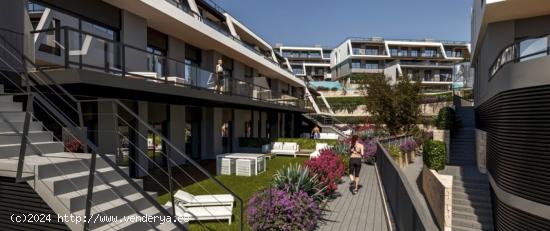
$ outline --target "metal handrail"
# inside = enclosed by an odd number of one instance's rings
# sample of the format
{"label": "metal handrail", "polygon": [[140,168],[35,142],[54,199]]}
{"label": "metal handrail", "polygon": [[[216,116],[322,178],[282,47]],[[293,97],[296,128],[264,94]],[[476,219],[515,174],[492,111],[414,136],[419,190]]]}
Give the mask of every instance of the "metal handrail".
{"label": "metal handrail", "polygon": [[[93,186],[94,184],[97,156],[98,155],[133,187],[137,191],[157,209],[166,216],[173,216],[168,211],[140,187],[140,185],[128,177],[124,171],[105,154],[98,152],[98,147],[91,141],[87,137],[82,130],[83,124],[80,102],[71,94],[44,72],[40,70],[37,70],[46,77],[50,82],[64,93],[69,99],[74,100],[77,104],[77,108],[71,108],[78,112],[79,122],[78,129],[76,124],[71,120],[66,115],[47,99],[39,89],[35,88],[35,92],[31,91],[29,81],[33,78],[29,78],[28,71],[25,64],[29,64],[36,67],[36,64],[27,57],[23,52],[19,50],[10,43],[0,33],[0,39],[10,46],[15,52],[19,53],[21,60],[26,78],[27,88],[25,91],[29,96],[27,106],[30,111],[26,112],[21,149],[19,155],[17,174],[19,180],[22,176],[23,166],[28,140],[28,136],[30,128],[30,115],[34,101],[41,103],[44,109],[48,109],[53,116],[66,126],[71,133],[81,138],[86,148],[91,148],[90,172],[88,178],[88,183],[85,213],[85,217],[91,217]],[[187,230],[180,222],[174,222],[174,224],[183,230]],[[90,223],[85,221],[84,226],[84,230],[88,230]],[[58,93],[54,91],[55,94],[61,97]],[[69,103],[68,107],[73,107]]]}
{"label": "metal handrail", "polygon": [[[31,31],[31,33],[42,33],[54,31],[60,34],[63,29],[65,37],[65,68],[70,68],[70,64],[78,65],[81,69],[83,67],[92,68],[105,71],[114,72],[119,72],[124,76],[133,76],[148,79],[148,77],[127,71],[125,64],[125,50],[127,48],[150,55],[154,55],[156,58],[164,60],[165,72],[170,72],[167,60],[179,66],[190,67],[206,73],[210,73],[211,76],[215,75],[212,72],[193,66],[172,58],[163,55],[159,55],[141,48],[140,48],[107,38],[100,36],[68,26],[62,26],[62,27],[39,30]],[[78,62],[70,61],[67,56],[68,52],[67,48],[70,47],[68,43],[68,31],[71,31],[96,38],[114,46],[113,50],[122,49],[122,54],[118,56],[121,60],[121,70],[113,70],[108,62],[105,62],[105,66],[101,67],[83,63],[81,58]],[[271,89],[259,85],[234,78],[229,76],[225,76],[224,79],[230,83],[229,91],[225,90],[221,92],[233,95],[243,96],[258,100],[277,104],[278,102],[270,96],[266,99],[260,97],[254,97],[253,90],[252,90],[250,94],[244,95],[238,94],[238,88],[232,86],[233,84],[244,83],[252,89],[257,89],[260,92],[267,92]],[[170,82],[167,80],[168,74],[163,74],[165,75],[163,79],[158,79],[165,83],[195,87],[195,85],[187,83],[182,83]],[[40,68],[39,71],[44,72]],[[300,104],[295,105],[300,107]]]}

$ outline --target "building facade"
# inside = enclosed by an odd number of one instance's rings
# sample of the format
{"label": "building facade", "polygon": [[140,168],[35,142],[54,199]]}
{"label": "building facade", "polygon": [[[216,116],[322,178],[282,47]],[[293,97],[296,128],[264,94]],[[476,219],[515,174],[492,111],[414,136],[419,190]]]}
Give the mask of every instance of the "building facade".
{"label": "building facade", "polygon": [[[309,110],[305,108],[305,82],[288,70],[288,64],[270,45],[227,12],[210,1],[197,0],[129,1],[66,1],[26,1],[24,11],[14,11],[9,20],[3,20],[2,26],[14,26],[13,19],[19,19],[17,31],[23,34],[26,39],[24,48],[28,57],[32,57],[37,66],[73,94],[86,98],[112,98],[120,100],[195,159],[214,159],[217,154],[239,150],[239,137],[297,137],[300,114]],[[94,134],[99,146],[107,152],[115,151],[115,139],[104,134]],[[84,117],[84,126],[91,130],[99,130],[111,125],[100,117],[90,118]],[[84,105],[83,111],[108,112],[111,108],[99,105]],[[120,131],[132,130],[121,125]],[[218,63],[223,71],[218,73]],[[152,134],[141,134],[146,137]]]}
{"label": "building facade", "polygon": [[394,82],[400,77],[406,77],[410,78],[417,76],[422,79],[424,92],[433,92],[450,91],[452,84],[453,67],[458,64],[469,60],[470,52],[470,47],[467,42],[445,41],[434,41],[430,39],[422,40],[392,40],[379,37],[374,37],[370,38],[349,38],[335,48],[331,54],[331,72],[333,79],[345,83],[354,80],[351,78],[355,74],[370,74],[383,73]]}
{"label": "building facade", "polygon": [[281,44],[276,44],[275,47],[276,51],[283,57],[288,60],[290,67],[295,75],[303,78],[307,81],[318,81],[329,80],[331,79],[330,66],[330,55],[332,50],[318,46],[285,46]]}
{"label": "building facade", "polygon": [[503,1],[485,0],[474,0],[472,8],[472,65],[475,70],[474,92],[476,117],[477,160],[479,169],[488,173],[492,191],[493,211],[496,230],[544,230],[550,228],[550,193],[548,169],[550,165],[550,143],[547,138],[550,134],[548,129],[550,90],[549,66],[550,4],[546,1],[507,0]]}

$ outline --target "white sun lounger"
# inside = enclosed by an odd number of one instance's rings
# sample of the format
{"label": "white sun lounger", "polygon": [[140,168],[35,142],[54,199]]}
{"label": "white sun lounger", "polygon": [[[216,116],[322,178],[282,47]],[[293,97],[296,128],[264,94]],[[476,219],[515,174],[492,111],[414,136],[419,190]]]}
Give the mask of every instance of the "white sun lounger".
{"label": "white sun lounger", "polygon": [[[176,216],[181,217],[186,221],[209,220],[228,220],[230,225],[232,221],[232,206],[216,206],[194,207],[189,207],[181,206],[180,204],[176,204],[175,210]],[[170,207],[172,206],[171,202],[168,202],[164,205]]]}
{"label": "white sun lounger", "polygon": [[310,154],[310,159],[316,158],[316,157],[320,156],[320,151],[323,149],[325,149],[329,147],[330,146],[326,143],[316,143],[316,150]]}
{"label": "white sun lounger", "polygon": [[227,194],[205,195],[198,195],[196,196],[181,190],[178,190],[174,195],[174,199],[175,203],[186,207],[190,207],[219,206],[228,206],[233,207],[234,199],[233,195]]}

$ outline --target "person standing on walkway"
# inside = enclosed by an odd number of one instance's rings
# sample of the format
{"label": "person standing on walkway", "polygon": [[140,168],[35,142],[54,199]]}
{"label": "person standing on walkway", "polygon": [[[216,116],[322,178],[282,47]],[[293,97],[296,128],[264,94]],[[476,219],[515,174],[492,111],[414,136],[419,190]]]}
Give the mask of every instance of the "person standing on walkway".
{"label": "person standing on walkway", "polygon": [[224,70],[222,64],[222,59],[219,59],[217,64],[215,68],[216,73],[215,80],[215,92],[218,93],[222,93],[223,89],[222,83],[223,85],[224,75],[223,77]]}
{"label": "person standing on walkway", "polygon": [[359,176],[361,168],[362,162],[362,154],[364,150],[364,146],[360,143],[358,141],[358,137],[357,135],[353,135],[351,139],[350,150],[349,172],[350,180],[350,189],[354,195],[358,192],[359,186]]}

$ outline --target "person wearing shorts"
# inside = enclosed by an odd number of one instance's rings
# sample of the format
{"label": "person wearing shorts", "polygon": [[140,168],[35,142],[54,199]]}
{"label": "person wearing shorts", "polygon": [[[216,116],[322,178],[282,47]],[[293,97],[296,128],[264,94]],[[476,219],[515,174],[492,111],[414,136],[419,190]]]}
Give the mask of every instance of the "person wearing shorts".
{"label": "person wearing shorts", "polygon": [[351,139],[350,150],[349,172],[350,180],[350,189],[354,195],[358,192],[359,186],[359,176],[361,168],[362,162],[362,155],[364,148],[362,144],[358,142],[358,137],[357,135],[353,135]]}

